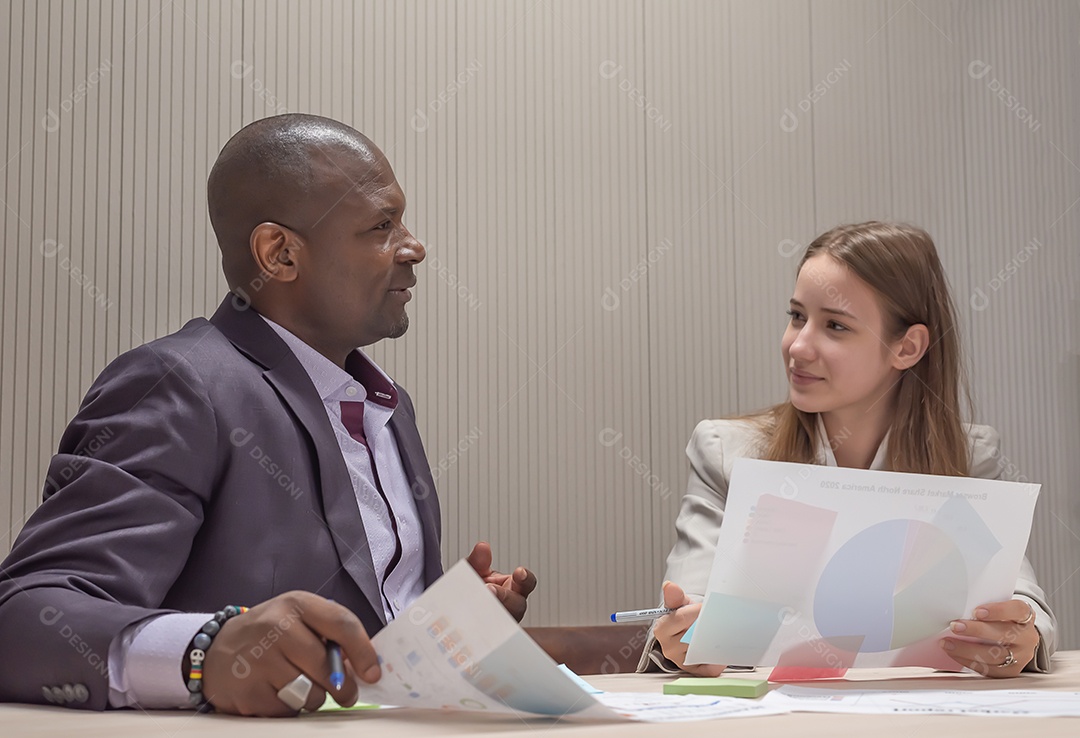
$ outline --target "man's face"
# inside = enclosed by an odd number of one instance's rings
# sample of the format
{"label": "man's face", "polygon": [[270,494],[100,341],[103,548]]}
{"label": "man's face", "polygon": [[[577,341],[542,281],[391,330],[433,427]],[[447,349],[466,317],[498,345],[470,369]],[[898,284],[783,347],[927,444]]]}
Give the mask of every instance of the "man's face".
{"label": "man's face", "polygon": [[298,232],[303,238],[296,287],[301,298],[306,327],[320,350],[327,348],[338,351],[371,344],[382,339],[399,337],[406,331],[409,321],[405,308],[417,279],[412,268],[425,258],[425,250],[402,223],[406,201],[387,159],[377,150],[367,157],[339,149],[317,153],[316,169],[325,183],[312,211],[313,225]]}

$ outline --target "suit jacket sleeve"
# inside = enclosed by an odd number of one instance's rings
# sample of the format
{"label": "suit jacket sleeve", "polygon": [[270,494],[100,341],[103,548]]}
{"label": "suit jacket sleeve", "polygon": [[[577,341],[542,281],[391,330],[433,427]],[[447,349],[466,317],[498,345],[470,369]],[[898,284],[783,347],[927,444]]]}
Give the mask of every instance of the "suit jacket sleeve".
{"label": "suit jacket sleeve", "polygon": [[0,569],[0,641],[13,668],[0,671],[0,701],[46,702],[43,686],[85,684],[88,700],[70,706],[104,710],[109,696],[107,663],[110,643],[126,626],[168,611],[159,606],[187,559],[213,485],[220,431],[201,379],[177,352],[162,352],[149,345],[130,351],[108,366],[89,391],[76,417],[69,425],[48,468],[44,502],[32,515]]}
{"label": "suit jacket sleeve", "polygon": [[[743,447],[750,438],[750,432],[740,421],[702,420],[695,429],[686,450],[690,463],[689,481],[676,522],[676,542],[667,559],[665,579],[681,586],[692,601],[699,602],[703,600],[712,566],[725,508],[729,474],[724,465],[737,454],[725,452],[725,445]],[[674,663],[665,658],[650,628],[644,650],[637,668],[638,672],[658,670],[675,673],[680,671]]]}
{"label": "suit jacket sleeve", "polygon": [[[1028,559],[1023,558],[1016,585],[1014,598],[1023,600],[1031,606],[1035,614],[1034,624],[1041,636],[1033,660],[1025,667],[1025,671],[1049,672],[1051,667],[1051,657],[1056,648],[1056,620],[1043,590],[1037,582],[1034,570]],[[1003,470],[1008,462],[1003,460],[1000,450],[1000,437],[996,430],[988,426],[972,425],[969,430],[972,446],[972,459],[971,476],[986,479],[1001,479]]]}

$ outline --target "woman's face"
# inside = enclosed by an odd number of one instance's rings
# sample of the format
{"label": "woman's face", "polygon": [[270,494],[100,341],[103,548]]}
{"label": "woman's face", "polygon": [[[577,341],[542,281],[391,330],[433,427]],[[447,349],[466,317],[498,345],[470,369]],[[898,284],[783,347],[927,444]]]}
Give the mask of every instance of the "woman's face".
{"label": "woman's face", "polygon": [[806,261],[798,276],[790,306],[791,318],[782,338],[782,349],[790,390],[790,400],[797,409],[810,413],[842,413],[849,418],[867,413],[876,408],[878,412],[889,409],[888,396],[901,377],[900,370],[894,366],[896,346],[885,338],[883,316],[876,295],[870,287],[840,262],[825,254],[819,254]]}

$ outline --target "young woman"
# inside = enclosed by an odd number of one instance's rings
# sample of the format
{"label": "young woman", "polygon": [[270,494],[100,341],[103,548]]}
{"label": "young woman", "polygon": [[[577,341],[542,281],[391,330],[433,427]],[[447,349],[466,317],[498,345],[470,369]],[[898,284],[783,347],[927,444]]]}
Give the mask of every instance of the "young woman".
{"label": "young woman", "polygon": [[[755,416],[700,422],[686,449],[693,469],[677,522],[677,541],[668,558],[663,604],[680,609],[655,621],[638,670],[659,669],[714,676],[724,670],[722,665],[684,665],[687,646],[679,640],[697,617],[708,582],[734,460],[740,457],[930,474],[999,479],[998,434],[991,428],[961,422],[961,396],[966,397],[955,312],[935,246],[926,232],[910,226],[871,222],[837,227],[818,237],[808,248],[800,264],[781,347],[790,389],[789,400]],[[1012,600],[981,605],[968,618],[952,621],[951,632],[985,640],[991,645],[945,637],[940,645],[958,664],[992,677],[1016,677],[1022,670],[1047,671],[1054,645],[1054,618],[1025,558]]]}

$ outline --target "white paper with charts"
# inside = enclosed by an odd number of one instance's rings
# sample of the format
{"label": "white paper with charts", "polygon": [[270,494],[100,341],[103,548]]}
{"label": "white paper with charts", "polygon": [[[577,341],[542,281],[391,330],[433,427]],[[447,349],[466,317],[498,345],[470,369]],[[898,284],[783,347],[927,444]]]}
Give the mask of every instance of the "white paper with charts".
{"label": "white paper with charts", "polygon": [[768,707],[752,700],[694,695],[626,694],[589,693],[559,668],[505,611],[467,562],[461,561],[449,570],[420,597],[372,639],[384,673],[374,686],[358,681],[359,701],[375,704],[457,711],[489,712],[571,719],[674,721],[780,714],[787,710]]}
{"label": "white paper with charts", "polygon": [[786,685],[765,695],[763,703],[797,712],[847,713],[858,714],[895,714],[972,715],[992,717],[1010,716],[1021,717],[1080,717],[1080,693],[1026,690],[907,690],[903,691],[828,689],[799,687]]}
{"label": "white paper with charts", "polygon": [[969,617],[977,605],[1011,598],[1030,532],[1039,485],[968,478],[921,475],[742,459],[734,464],[725,512],[704,603],[690,640],[686,663],[746,664],[824,670],[854,667],[924,666],[957,670],[959,666],[937,645],[953,619]]}

